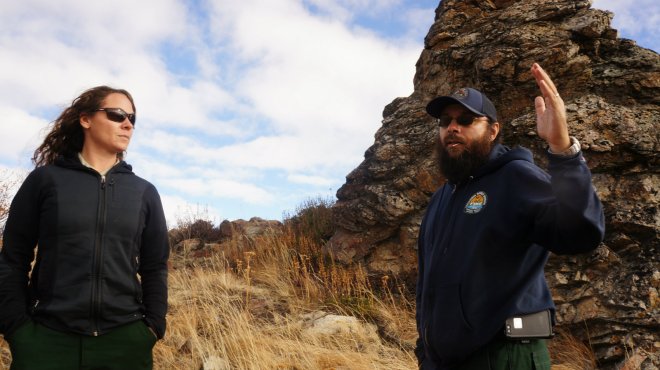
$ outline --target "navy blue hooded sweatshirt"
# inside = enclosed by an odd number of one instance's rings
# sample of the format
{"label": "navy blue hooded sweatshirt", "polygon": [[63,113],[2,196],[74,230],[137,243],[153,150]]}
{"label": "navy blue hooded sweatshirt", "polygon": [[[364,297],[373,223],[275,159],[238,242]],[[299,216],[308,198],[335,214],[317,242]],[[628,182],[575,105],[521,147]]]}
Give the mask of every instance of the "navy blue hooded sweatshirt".
{"label": "navy blue hooded sweatshirt", "polygon": [[416,354],[424,370],[445,369],[460,362],[489,342],[503,330],[505,319],[513,315],[531,313],[547,309],[554,311],[554,306],[544,275],[544,266],[550,251],[559,254],[579,253],[595,249],[602,240],[604,233],[604,217],[602,207],[591,183],[591,175],[581,153],[569,158],[549,155],[549,174],[534,164],[531,153],[523,148],[510,149],[498,144],[492,150],[489,161],[464,183],[443,185],[433,196],[421,225],[418,243],[418,279],[416,292],[418,340]]}

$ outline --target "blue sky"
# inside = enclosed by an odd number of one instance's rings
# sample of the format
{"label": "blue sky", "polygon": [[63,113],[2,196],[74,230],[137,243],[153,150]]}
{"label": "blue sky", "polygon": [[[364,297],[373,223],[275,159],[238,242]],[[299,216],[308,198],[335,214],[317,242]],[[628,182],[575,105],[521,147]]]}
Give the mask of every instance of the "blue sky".
{"label": "blue sky", "polygon": [[[432,23],[438,0],[196,0],[90,1],[8,0],[0,2],[0,170],[24,173],[32,167],[28,158],[42,140],[47,124],[83,90],[101,84],[125,88],[135,96],[138,120],[127,158],[136,173],[154,183],[159,190],[170,223],[200,214],[216,222],[256,216],[277,220],[310,198],[333,197],[348,173],[360,163],[381,122],[383,107],[395,98],[411,94],[415,64],[423,48],[423,39]],[[658,34],[660,7],[656,0],[595,0],[593,7],[615,11],[613,27],[619,30],[619,36],[636,40],[640,45],[659,51]]]}

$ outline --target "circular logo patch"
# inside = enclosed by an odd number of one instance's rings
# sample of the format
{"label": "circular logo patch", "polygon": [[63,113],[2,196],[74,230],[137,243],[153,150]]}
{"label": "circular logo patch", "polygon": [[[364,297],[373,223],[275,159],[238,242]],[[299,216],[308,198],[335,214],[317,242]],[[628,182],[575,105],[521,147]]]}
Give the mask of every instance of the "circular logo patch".
{"label": "circular logo patch", "polygon": [[465,206],[464,211],[467,214],[475,214],[479,212],[486,206],[487,202],[487,194],[484,192],[478,192],[472,196],[469,200]]}
{"label": "circular logo patch", "polygon": [[465,88],[461,88],[457,90],[452,94],[455,98],[462,100],[468,97],[468,90]]}

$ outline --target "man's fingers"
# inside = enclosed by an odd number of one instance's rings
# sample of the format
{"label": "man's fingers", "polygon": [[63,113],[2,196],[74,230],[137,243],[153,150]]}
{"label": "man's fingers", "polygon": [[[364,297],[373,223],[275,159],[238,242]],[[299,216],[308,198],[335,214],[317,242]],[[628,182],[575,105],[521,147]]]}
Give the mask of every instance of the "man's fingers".
{"label": "man's fingers", "polygon": [[545,81],[541,80],[539,83],[539,87],[541,91],[542,97],[544,99],[548,99],[544,101],[554,109],[561,109],[562,100],[560,96],[557,92],[552,90],[546,83]]}
{"label": "man's fingers", "polygon": [[538,63],[534,63],[532,67],[532,72],[535,78],[538,85],[541,90],[544,97],[557,97],[558,94],[557,89],[553,82],[547,73],[543,69]]}
{"label": "man's fingers", "polygon": [[546,109],[544,98],[540,96],[537,96],[535,99],[535,108],[537,116],[539,116],[543,115]]}
{"label": "man's fingers", "polygon": [[540,80],[539,82],[538,80],[538,85],[541,91],[542,96],[545,98],[551,98],[555,93],[548,85],[545,80]]}

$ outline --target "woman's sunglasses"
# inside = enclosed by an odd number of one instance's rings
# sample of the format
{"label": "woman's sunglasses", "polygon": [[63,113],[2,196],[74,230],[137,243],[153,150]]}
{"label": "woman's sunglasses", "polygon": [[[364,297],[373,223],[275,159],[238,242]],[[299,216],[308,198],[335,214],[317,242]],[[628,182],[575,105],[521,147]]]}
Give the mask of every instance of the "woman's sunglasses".
{"label": "woman's sunglasses", "polygon": [[135,113],[127,113],[120,108],[98,108],[92,112],[100,111],[104,111],[106,114],[108,119],[115,122],[121,123],[127,118],[132,125],[135,126],[136,118]]}
{"label": "woman's sunglasses", "polygon": [[467,115],[461,115],[455,118],[450,116],[442,116],[437,119],[438,125],[443,128],[447,128],[451,123],[455,119],[457,123],[461,126],[468,126],[472,124],[477,119],[481,118],[481,116]]}

